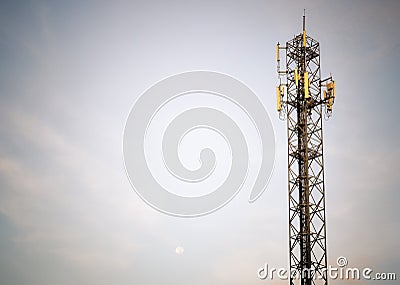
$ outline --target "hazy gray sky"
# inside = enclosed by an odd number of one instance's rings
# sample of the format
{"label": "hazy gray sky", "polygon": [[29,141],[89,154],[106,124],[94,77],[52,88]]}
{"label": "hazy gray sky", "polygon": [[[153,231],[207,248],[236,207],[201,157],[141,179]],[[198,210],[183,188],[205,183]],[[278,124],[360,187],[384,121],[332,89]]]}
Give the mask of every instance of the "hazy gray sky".
{"label": "hazy gray sky", "polygon": [[[256,270],[267,261],[271,266],[286,267],[288,262],[286,123],[279,120],[275,110],[275,89],[276,81],[275,42],[284,42],[300,32],[303,9],[307,8],[307,32],[321,43],[322,76],[332,74],[337,81],[337,98],[332,119],[324,124],[329,264],[334,264],[339,255],[347,256],[350,266],[370,267],[377,271],[399,273],[400,255],[398,248],[399,232],[397,164],[400,158],[398,80],[400,61],[400,1],[205,1],[1,1],[0,9],[0,283],[5,285],[28,284],[263,284],[287,284],[288,281],[259,281]],[[229,74],[241,80],[256,93],[269,112],[275,129],[277,148],[275,169],[267,191],[253,205],[247,202],[250,189],[245,187],[227,206],[211,215],[192,219],[176,218],[159,213],[143,202],[132,189],[125,174],[122,151],[123,128],[131,106],[139,95],[161,78],[189,70],[210,70]],[[185,250],[181,256],[174,252],[179,245]],[[375,284],[361,281],[355,284]],[[345,284],[334,280],[331,284]]]}

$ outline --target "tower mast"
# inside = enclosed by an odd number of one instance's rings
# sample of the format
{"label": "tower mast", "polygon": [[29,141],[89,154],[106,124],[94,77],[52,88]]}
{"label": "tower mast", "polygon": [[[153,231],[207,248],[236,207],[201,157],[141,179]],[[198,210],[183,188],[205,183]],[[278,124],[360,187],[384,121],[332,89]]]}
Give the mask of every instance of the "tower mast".
{"label": "tower mast", "polygon": [[[307,35],[305,24],[305,11],[303,17],[303,31],[292,39],[286,42],[286,46],[282,47],[277,43],[276,52],[278,67],[279,84],[277,88],[277,109],[281,119],[286,119],[287,123],[288,151],[288,181],[289,203],[289,231],[290,271],[301,278],[290,277],[290,285],[298,284],[305,285],[327,284],[326,224],[325,219],[325,196],[322,123],[324,115],[328,119],[332,112],[332,107],[335,97],[335,82],[331,76],[321,81],[320,70],[320,46],[316,40]],[[285,53],[285,70],[280,69],[280,53],[283,49]],[[324,95],[320,95],[322,90]]]}

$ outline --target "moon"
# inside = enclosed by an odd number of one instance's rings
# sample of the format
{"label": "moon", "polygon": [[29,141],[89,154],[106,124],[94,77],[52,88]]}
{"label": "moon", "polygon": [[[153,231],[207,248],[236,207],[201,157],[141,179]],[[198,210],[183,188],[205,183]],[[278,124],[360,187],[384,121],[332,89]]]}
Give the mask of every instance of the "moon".
{"label": "moon", "polygon": [[176,247],[175,251],[177,255],[182,255],[184,252],[184,248],[180,246]]}

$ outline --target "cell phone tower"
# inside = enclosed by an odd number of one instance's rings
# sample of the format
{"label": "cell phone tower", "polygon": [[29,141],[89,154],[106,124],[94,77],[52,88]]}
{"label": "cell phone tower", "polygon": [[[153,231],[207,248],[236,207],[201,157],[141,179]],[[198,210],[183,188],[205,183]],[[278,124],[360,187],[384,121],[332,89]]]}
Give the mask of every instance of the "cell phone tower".
{"label": "cell phone tower", "polygon": [[[303,32],[286,42],[286,46],[280,46],[279,41],[276,48],[277,66],[279,84],[276,89],[277,95],[277,110],[281,119],[287,121],[288,151],[288,181],[289,203],[289,219],[290,281],[291,285],[298,284],[305,285],[328,284],[327,265],[325,199],[323,144],[323,117],[328,118],[332,115],[332,108],[335,98],[335,82],[331,76],[321,81],[320,72],[320,43],[306,34],[304,12],[303,19]],[[285,70],[281,70],[280,52],[285,50]]]}

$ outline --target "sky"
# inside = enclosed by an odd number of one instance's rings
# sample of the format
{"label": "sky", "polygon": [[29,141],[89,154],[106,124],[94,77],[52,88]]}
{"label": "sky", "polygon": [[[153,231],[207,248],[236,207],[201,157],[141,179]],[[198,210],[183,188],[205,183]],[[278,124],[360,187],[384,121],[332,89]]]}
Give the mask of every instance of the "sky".
{"label": "sky", "polygon": [[[303,10],[307,11],[307,34],[320,42],[322,77],[333,75],[337,85],[337,95],[332,118],[324,123],[324,140],[328,258],[328,264],[335,265],[338,256],[345,256],[353,267],[369,267],[378,272],[400,272],[398,203],[400,198],[396,168],[400,159],[399,98],[397,90],[400,44],[400,2],[396,1],[219,1],[0,1],[0,283],[7,285],[32,284],[167,284],[288,284],[286,280],[258,280],[256,271],[266,263],[274,267],[288,267],[288,232],[286,123],[279,120],[275,107],[275,87],[277,83],[275,52],[276,42],[284,43],[300,32]],[[165,77],[190,70],[216,71],[238,78],[256,94],[268,112],[275,132],[276,158],[274,171],[266,191],[256,202],[249,204],[250,181],[229,204],[212,214],[196,218],[179,218],[160,213],[142,201],[132,188],[125,173],[122,149],[124,126],[132,105],[145,90]],[[354,284],[395,284],[396,281],[360,281]],[[345,284],[344,280],[334,280],[329,284]]]}

